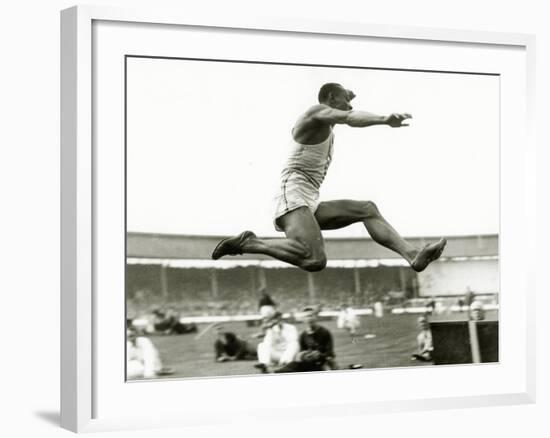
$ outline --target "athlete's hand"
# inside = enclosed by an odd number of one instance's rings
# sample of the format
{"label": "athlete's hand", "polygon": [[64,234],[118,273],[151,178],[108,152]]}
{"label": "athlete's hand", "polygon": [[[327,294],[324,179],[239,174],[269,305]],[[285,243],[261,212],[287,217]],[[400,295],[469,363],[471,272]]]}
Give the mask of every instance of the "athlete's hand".
{"label": "athlete's hand", "polygon": [[409,124],[402,122],[413,117],[412,116],[412,115],[408,113],[393,113],[390,115],[385,117],[384,122],[386,124],[394,128],[398,127],[409,126]]}

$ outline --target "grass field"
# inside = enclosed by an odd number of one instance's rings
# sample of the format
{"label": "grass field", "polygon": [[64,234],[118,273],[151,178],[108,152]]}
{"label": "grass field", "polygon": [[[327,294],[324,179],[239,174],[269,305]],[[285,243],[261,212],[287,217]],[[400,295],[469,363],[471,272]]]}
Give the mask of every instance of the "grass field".
{"label": "grass field", "polygon": [[[418,333],[417,319],[419,315],[413,314],[387,315],[382,318],[367,316],[361,318],[361,327],[354,341],[346,331],[337,329],[334,320],[322,321],[321,324],[333,332],[336,357],[340,369],[346,368],[351,364],[361,363],[364,368],[375,368],[425,366],[430,364],[410,360],[410,355],[416,351],[416,337]],[[221,363],[214,362],[214,347],[215,335],[214,331],[209,331],[197,341],[194,334],[161,336],[153,336],[151,339],[158,349],[164,366],[172,368],[175,372],[170,378],[240,375],[259,374],[258,370],[253,367],[254,361],[241,361]],[[224,323],[226,331],[232,331],[255,345],[260,341],[251,338],[251,335],[259,331],[259,327],[247,327],[244,322]],[[444,319],[466,319],[466,314],[458,313],[450,315],[445,315]],[[366,333],[376,336],[370,339],[363,338]],[[303,330],[303,324],[297,324],[298,330]],[[199,332],[206,326],[199,326]]]}

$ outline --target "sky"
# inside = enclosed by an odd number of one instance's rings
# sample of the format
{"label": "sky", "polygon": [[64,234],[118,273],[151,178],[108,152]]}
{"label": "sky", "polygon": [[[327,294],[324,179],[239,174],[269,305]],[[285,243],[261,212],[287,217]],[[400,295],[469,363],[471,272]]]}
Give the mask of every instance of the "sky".
{"label": "sky", "polygon": [[[274,198],[280,185],[279,178],[291,141],[291,130],[299,115],[316,102],[319,87],[325,82],[338,82],[355,92],[354,108],[384,115],[394,112],[407,112],[414,115],[409,127],[392,129],[386,126],[355,128],[336,125],[333,161],[321,190],[321,200],[342,199],[373,200],[390,223],[404,236],[440,236],[497,233],[499,224],[499,77],[482,75],[217,62],[165,59],[129,58],[127,69],[127,231],[201,235],[232,235],[249,228],[261,236],[281,236],[273,227]],[[361,223],[344,229],[324,232],[327,237],[362,237],[368,235]]]}

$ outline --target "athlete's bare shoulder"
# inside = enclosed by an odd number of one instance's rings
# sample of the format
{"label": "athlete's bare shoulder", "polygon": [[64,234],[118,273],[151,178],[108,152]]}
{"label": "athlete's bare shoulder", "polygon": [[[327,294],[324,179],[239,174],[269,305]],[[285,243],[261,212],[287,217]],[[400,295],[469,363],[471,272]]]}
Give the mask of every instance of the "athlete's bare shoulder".
{"label": "athlete's bare shoulder", "polygon": [[303,144],[318,144],[325,140],[329,134],[332,128],[331,124],[324,122],[317,117],[318,114],[330,107],[323,104],[316,104],[307,109],[297,120],[292,131],[293,136],[296,141]]}
{"label": "athlete's bare shoulder", "polygon": [[302,113],[295,124],[295,128],[301,125],[315,123],[317,124],[317,115],[321,112],[329,108],[331,108],[324,104],[315,104],[307,109],[304,113]]}
{"label": "athlete's bare shoulder", "polygon": [[330,108],[328,105],[324,104],[316,104],[312,106],[304,113],[309,117],[313,117],[319,113]]}

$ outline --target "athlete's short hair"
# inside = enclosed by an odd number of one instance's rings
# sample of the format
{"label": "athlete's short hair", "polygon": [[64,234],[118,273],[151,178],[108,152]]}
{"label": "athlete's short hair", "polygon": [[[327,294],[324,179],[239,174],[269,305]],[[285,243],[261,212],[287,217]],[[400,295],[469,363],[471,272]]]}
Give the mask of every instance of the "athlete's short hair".
{"label": "athlete's short hair", "polygon": [[342,87],[340,84],[336,83],[325,83],[320,89],[318,95],[318,99],[319,103],[323,103],[326,102],[330,94]]}

